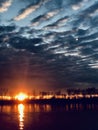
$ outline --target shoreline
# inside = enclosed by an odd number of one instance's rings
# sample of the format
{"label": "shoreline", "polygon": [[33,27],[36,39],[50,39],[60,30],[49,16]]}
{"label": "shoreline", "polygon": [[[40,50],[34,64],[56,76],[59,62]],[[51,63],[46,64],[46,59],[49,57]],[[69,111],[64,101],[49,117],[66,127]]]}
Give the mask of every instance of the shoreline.
{"label": "shoreline", "polygon": [[83,105],[88,104],[98,104],[98,98],[95,97],[91,98],[93,97],[89,98],[85,98],[73,99],[58,99],[54,98],[48,99],[27,99],[22,101],[16,100],[0,100],[0,105],[8,105],[19,104],[23,103],[21,104],[46,104],[55,105],[59,105],[74,104],[85,104]]}

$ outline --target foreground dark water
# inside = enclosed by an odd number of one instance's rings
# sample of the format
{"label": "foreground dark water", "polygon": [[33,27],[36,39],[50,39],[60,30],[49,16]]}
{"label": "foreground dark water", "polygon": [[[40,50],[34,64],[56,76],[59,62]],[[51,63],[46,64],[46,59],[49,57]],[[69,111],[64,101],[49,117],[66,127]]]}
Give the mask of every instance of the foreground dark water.
{"label": "foreground dark water", "polygon": [[98,105],[93,105],[95,104],[88,105],[90,104],[83,106],[82,104],[78,104],[72,105],[73,104],[62,106],[58,106],[44,105],[32,104],[34,105],[28,104],[19,104],[17,105],[8,105],[0,106],[0,130],[98,130]]}

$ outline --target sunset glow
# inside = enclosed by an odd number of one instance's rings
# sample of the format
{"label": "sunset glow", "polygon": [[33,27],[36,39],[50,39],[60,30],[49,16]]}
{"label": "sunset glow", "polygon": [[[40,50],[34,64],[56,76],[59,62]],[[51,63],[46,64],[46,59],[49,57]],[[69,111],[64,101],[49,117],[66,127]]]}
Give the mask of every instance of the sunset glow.
{"label": "sunset glow", "polygon": [[19,94],[15,96],[15,99],[19,99],[17,100],[21,101],[25,100],[28,96],[27,95],[23,93],[19,93]]}

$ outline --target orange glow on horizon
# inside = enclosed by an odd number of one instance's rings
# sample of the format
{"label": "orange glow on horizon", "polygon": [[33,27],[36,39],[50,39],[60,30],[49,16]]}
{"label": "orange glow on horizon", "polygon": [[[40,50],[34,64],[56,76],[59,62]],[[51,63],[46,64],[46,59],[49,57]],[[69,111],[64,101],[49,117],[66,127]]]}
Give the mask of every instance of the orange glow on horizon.
{"label": "orange glow on horizon", "polygon": [[15,99],[18,99],[20,101],[24,101],[28,96],[27,95],[23,93],[19,93],[19,94],[15,96]]}

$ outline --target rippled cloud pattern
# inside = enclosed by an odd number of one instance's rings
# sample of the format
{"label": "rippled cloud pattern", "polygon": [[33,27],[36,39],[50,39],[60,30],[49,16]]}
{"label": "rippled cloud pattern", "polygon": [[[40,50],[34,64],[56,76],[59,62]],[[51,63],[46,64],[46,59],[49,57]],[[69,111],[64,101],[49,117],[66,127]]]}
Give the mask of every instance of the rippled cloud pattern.
{"label": "rippled cloud pattern", "polygon": [[55,89],[70,87],[98,87],[98,0],[1,0],[0,3],[0,72],[1,72],[0,76],[0,80],[1,84],[6,85],[5,81],[10,84],[18,83],[22,82],[23,85],[24,83],[30,86],[52,88],[57,88]]}

